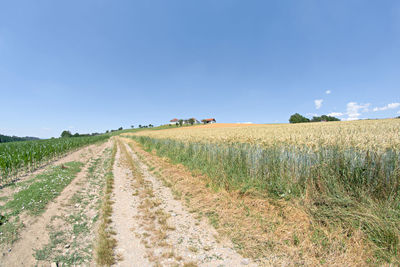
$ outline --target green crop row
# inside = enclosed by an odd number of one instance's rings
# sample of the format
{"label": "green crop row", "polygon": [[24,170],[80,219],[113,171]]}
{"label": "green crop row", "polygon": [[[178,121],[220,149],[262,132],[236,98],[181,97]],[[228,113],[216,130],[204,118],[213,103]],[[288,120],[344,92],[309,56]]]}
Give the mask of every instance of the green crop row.
{"label": "green crop row", "polygon": [[70,138],[63,138],[31,141],[4,143],[0,144],[0,185],[6,184],[12,181],[13,177],[22,172],[32,171],[33,170],[45,163],[63,155],[72,150],[91,144],[108,139],[110,135],[99,135],[97,136]]}

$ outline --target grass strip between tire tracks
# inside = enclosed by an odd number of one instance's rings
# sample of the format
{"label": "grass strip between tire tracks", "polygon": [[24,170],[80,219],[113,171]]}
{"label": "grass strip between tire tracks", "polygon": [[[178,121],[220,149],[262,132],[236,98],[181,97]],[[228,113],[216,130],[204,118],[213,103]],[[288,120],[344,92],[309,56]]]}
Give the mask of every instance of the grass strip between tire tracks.
{"label": "grass strip between tire tracks", "polygon": [[112,211],[112,206],[113,202],[111,199],[111,197],[114,185],[113,167],[115,160],[117,149],[117,144],[114,140],[111,161],[105,176],[106,180],[105,192],[104,197],[102,202],[101,213],[101,219],[98,232],[98,241],[96,249],[96,261],[98,265],[103,266],[109,266],[115,263],[115,256],[113,251],[116,246],[116,241],[113,236],[115,233],[110,227]]}

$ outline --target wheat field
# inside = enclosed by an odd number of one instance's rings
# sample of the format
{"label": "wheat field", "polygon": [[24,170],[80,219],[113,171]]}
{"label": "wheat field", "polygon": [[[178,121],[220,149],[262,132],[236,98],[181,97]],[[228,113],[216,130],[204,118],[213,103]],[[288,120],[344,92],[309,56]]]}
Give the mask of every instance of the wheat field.
{"label": "wheat field", "polygon": [[153,131],[138,131],[127,135],[138,142],[148,151],[154,151],[160,156],[169,158],[173,163],[180,163],[192,170],[200,171],[211,179],[216,187],[233,192],[240,192],[264,199],[283,199],[289,201],[298,201],[305,203],[300,206],[313,218],[314,222],[322,227],[342,229],[343,233],[360,229],[364,235],[363,239],[372,249],[375,262],[388,262],[399,263],[400,229],[400,119],[385,119],[383,120],[365,120],[345,122],[253,125],[243,124],[219,124],[195,126]]}
{"label": "wheat field", "polygon": [[147,136],[153,138],[172,139],[184,141],[197,142],[226,143],[224,144],[241,143],[257,144],[266,147],[273,145],[285,145],[306,146],[313,148],[328,146],[348,147],[378,151],[383,151],[387,149],[400,149],[400,119],[386,119],[382,120],[364,120],[344,122],[313,123],[293,124],[254,124],[216,124],[200,126],[176,128],[159,131],[142,131],[130,134],[138,136]]}

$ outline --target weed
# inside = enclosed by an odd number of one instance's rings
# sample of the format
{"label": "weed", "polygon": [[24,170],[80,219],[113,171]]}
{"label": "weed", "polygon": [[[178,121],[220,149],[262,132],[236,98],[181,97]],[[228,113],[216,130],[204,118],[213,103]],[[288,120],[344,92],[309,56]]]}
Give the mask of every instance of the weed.
{"label": "weed", "polygon": [[208,211],[210,212],[206,212],[205,214],[209,219],[210,223],[213,227],[217,229],[219,226],[219,217],[218,213],[217,213],[214,211]]}

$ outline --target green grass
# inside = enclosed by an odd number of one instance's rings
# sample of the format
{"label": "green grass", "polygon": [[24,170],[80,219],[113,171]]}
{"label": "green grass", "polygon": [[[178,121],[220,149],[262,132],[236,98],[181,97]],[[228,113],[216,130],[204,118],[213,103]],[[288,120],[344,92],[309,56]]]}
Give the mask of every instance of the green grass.
{"label": "green grass", "polygon": [[47,204],[48,203],[59,195],[62,190],[75,178],[77,173],[81,170],[83,163],[79,162],[71,162],[64,164],[65,168],[58,166],[53,167],[47,172],[36,177],[38,181],[30,185],[26,188],[14,194],[13,199],[7,202],[4,206],[7,216],[15,216],[24,211],[28,212],[32,215],[37,215],[43,212]]}
{"label": "green grass", "polygon": [[[251,194],[257,197],[300,201],[317,224],[339,226],[345,229],[361,229],[374,246],[376,260],[396,263],[400,263],[399,253],[400,221],[400,151],[390,150],[379,153],[372,151],[365,151],[353,148],[325,147],[315,151],[308,147],[276,146],[263,148],[246,144],[237,144],[231,145],[199,143],[185,143],[180,141],[164,139],[154,139],[147,137],[130,137],[141,144],[146,151],[156,150],[158,156],[169,157],[173,163],[180,163],[195,171],[199,171],[212,179],[212,188],[223,188],[229,191],[238,191],[244,194]],[[299,243],[298,237],[293,237],[293,243]]]}
{"label": "green grass", "polygon": [[219,227],[219,217],[218,213],[214,212],[215,211],[211,211],[204,214],[209,218],[210,223],[214,228],[218,229]]}
{"label": "green grass", "polygon": [[169,129],[186,127],[190,127],[202,125],[202,124],[187,125],[185,124],[181,126],[172,125],[166,124],[168,125],[163,125],[155,127],[149,128],[140,128],[126,129],[118,131],[115,131],[109,134],[114,135],[120,135],[120,134],[136,132],[141,131],[149,131],[147,130],[153,131]]}
{"label": "green grass", "polygon": [[[39,249],[35,251],[34,255],[37,260],[49,262],[56,262],[61,266],[87,265],[92,261],[93,251],[93,243],[97,228],[95,223],[99,218],[99,210],[100,206],[98,202],[102,199],[99,193],[105,186],[103,166],[111,161],[111,149],[106,149],[103,154],[92,160],[89,164],[85,180],[82,184],[82,188],[76,191],[72,197],[68,201],[68,208],[61,214],[52,217],[51,221],[46,227],[49,231],[50,235],[49,242]],[[97,214],[93,218],[88,216],[88,213],[93,214],[94,211]]]}
{"label": "green grass", "polygon": [[68,242],[67,238],[67,233],[63,231],[51,231],[50,234],[50,239],[48,244],[41,249],[34,250],[34,256],[36,260],[41,261],[47,261],[52,260],[50,261],[56,262],[64,266],[75,266],[76,264],[80,264],[86,261],[86,262],[90,260],[90,257],[87,256],[88,252],[86,251],[68,251],[65,253],[59,249],[60,245],[63,247]]}
{"label": "green grass", "polygon": [[17,216],[13,218],[7,218],[0,226],[0,243],[1,245],[12,244],[19,239],[19,232],[24,226],[24,225],[20,220],[18,216]]}
{"label": "green grass", "polygon": [[46,260],[50,258],[54,249],[56,248],[58,244],[63,244],[66,240],[66,233],[62,231],[52,231],[54,232],[50,232],[50,242],[44,248],[36,250],[35,251],[34,255],[37,260]]}
{"label": "green grass", "polygon": [[45,173],[36,176],[33,182],[24,186],[22,190],[14,194],[12,198],[4,205],[0,207],[0,212],[2,215],[2,223],[0,223],[0,240],[2,244],[10,244],[16,241],[19,236],[19,231],[24,225],[19,220],[19,215],[24,212],[27,212],[31,215],[40,215],[45,209],[47,204],[59,195],[62,190],[75,178],[77,173],[80,171],[83,164],[79,162],[71,162],[64,164],[65,168],[58,166],[53,167]]}

